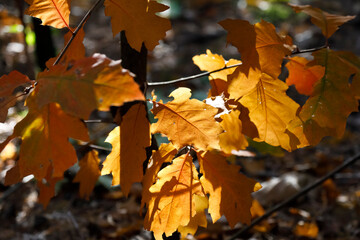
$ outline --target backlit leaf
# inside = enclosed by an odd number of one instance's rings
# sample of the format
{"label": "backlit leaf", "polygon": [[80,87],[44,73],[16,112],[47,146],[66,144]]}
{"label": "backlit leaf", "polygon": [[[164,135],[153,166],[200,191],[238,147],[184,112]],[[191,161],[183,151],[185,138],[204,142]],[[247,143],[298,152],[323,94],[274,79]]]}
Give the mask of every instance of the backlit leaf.
{"label": "backlit leaf", "polygon": [[319,27],[321,30],[323,35],[327,38],[329,38],[334,32],[338,30],[339,26],[355,18],[357,16],[342,16],[331,14],[321,10],[321,9],[307,5],[295,5],[289,4],[294,10],[296,13],[301,12],[305,13],[310,16],[311,16],[311,19],[312,23]]}
{"label": "backlit leaf", "polygon": [[154,105],[152,111],[154,115],[158,120],[157,122],[151,125],[151,133],[160,133],[165,134],[177,149],[187,145],[193,145],[200,149],[206,149],[209,147],[217,149],[219,148],[219,139],[218,135],[222,132],[220,125],[215,121],[214,117],[217,113],[217,109],[198,100],[194,99],[189,99],[191,95],[191,90],[187,88],[178,88],[169,95],[174,98],[174,100],[165,104],[162,103],[162,101],[158,102],[153,101]]}
{"label": "backlit leaf", "polygon": [[324,74],[324,67],[319,65],[311,66],[306,66],[310,61],[305,58],[296,56],[291,58],[289,62],[285,65],[289,71],[289,75],[286,81],[287,85],[291,85],[294,84],[297,91],[302,94],[306,95],[310,95],[312,92],[314,83],[321,79]]}
{"label": "backlit leaf", "polygon": [[132,106],[124,116],[121,123],[120,127],[116,127],[109,135],[106,141],[110,143],[113,147],[112,151],[107,157],[103,165],[104,165],[101,173],[103,175],[112,173],[113,177],[112,185],[116,185],[120,184],[123,192],[127,196],[130,190],[131,185],[136,182],[141,182],[143,175],[143,163],[146,159],[146,147],[150,146],[150,124],[146,116],[146,111],[144,103],[140,102]]}
{"label": "backlit leaf", "polygon": [[48,25],[57,28],[62,28],[66,27],[70,29],[69,25],[70,5],[70,0],[26,0],[26,2],[31,5],[25,10],[25,14],[38,18],[42,20],[42,25]]}
{"label": "backlit leaf", "polygon": [[164,38],[167,30],[171,29],[170,21],[157,15],[157,13],[162,12],[168,9],[168,7],[153,0],[105,0],[104,4],[105,6],[105,15],[111,17],[112,30],[114,36],[118,33],[124,30],[128,41],[132,48],[140,52],[142,44],[143,42],[148,50],[153,50],[158,43],[158,41]]}
{"label": "backlit leaf", "polygon": [[59,103],[64,111],[80,118],[87,119],[92,111],[96,109],[103,111],[108,111],[110,106],[120,106],[125,102],[137,100],[144,100],[144,97],[137,84],[133,79],[132,75],[126,70],[122,68],[119,61],[113,61],[100,54],[94,54],[93,57],[85,58],[76,61],[70,66],[59,64],[50,68],[50,70],[39,73],[37,79],[38,84],[35,90],[38,95],[37,103],[42,106],[51,102],[55,102]]}
{"label": "backlit leaf", "polygon": [[158,180],[150,189],[152,197],[148,205],[148,210],[144,222],[144,228],[154,232],[155,239],[162,239],[162,235],[164,232],[166,236],[170,236],[180,226],[185,226],[189,223],[191,218],[196,214],[195,199],[195,195],[203,195],[202,189],[198,177],[198,173],[192,162],[192,158],[189,153],[187,153],[173,160],[172,164],[161,170],[158,174]]}
{"label": "backlit leaf", "polygon": [[93,151],[88,152],[79,162],[80,169],[76,175],[73,181],[74,182],[78,182],[80,183],[80,187],[79,191],[80,197],[84,198],[89,199],[90,196],[97,181],[99,176],[100,176],[100,171],[99,167],[100,159],[98,158],[98,154],[95,150],[91,150]]}
{"label": "backlit leaf", "polygon": [[200,165],[200,171],[203,175],[200,180],[205,192],[210,195],[209,198],[209,207],[208,211],[212,218],[213,222],[215,222],[224,214],[232,228],[238,222],[249,224],[251,220],[250,208],[252,203],[251,193],[255,190],[256,182],[253,180],[238,172],[240,167],[233,165],[229,165],[226,160],[222,155],[211,152],[201,152],[197,154]]}
{"label": "backlit leaf", "polygon": [[[63,55],[64,60],[66,58],[67,61],[72,60],[77,60],[85,57],[85,51],[86,53],[85,47],[83,43],[84,37],[85,37],[85,33],[83,28],[81,28],[71,43],[64,56]],[[64,36],[64,43],[65,45],[68,43],[72,36],[73,35],[71,31],[68,31]]]}

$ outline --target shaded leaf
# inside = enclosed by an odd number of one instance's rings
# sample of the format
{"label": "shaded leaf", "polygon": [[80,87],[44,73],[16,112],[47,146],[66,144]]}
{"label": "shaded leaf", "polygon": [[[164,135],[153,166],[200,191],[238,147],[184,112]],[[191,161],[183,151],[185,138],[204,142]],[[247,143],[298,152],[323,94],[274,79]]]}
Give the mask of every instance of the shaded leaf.
{"label": "shaded leaf", "polygon": [[148,205],[148,210],[144,222],[144,228],[154,232],[155,239],[162,239],[162,235],[164,232],[166,236],[170,236],[180,226],[185,226],[189,223],[191,218],[196,214],[195,201],[195,195],[203,195],[202,189],[198,178],[198,174],[196,169],[192,162],[192,158],[189,153],[188,153],[173,160],[172,164],[161,170],[158,174],[158,180],[150,189],[152,197]]}
{"label": "shaded leaf", "polygon": [[0,79],[0,122],[4,122],[5,121],[7,116],[8,110],[10,107],[14,106],[17,100],[17,96],[15,94],[16,89],[22,86],[24,86],[28,84],[33,83],[27,76],[22,74],[17,71],[12,71],[7,75],[3,75]]}
{"label": "shaded leaf", "polygon": [[168,7],[153,0],[132,0],[131,3],[127,0],[105,0],[104,4],[105,6],[105,15],[111,17],[112,31],[114,36],[121,31],[125,31],[126,36],[130,46],[139,52],[143,42],[148,50],[153,50],[158,43],[158,41],[164,38],[167,30],[171,29],[170,21],[157,15],[157,13],[162,12],[168,9]]}
{"label": "shaded leaf", "polygon": [[[83,27],[78,31],[78,33],[77,34],[71,43],[64,56],[63,57],[64,59],[65,57],[67,61],[73,60],[77,60],[85,57],[85,51],[86,53],[85,47],[83,43],[85,35],[85,33]],[[73,35],[71,31],[68,31],[64,36],[64,45],[66,45],[68,43],[72,36]],[[74,29],[73,29],[74,31],[76,30]]]}
{"label": "shaded leaf", "polygon": [[98,154],[95,150],[91,150],[93,151],[88,152],[79,162],[80,169],[76,175],[73,181],[74,182],[78,182],[80,183],[80,187],[79,191],[80,197],[84,198],[88,200],[98,179],[100,175],[100,171],[99,167],[100,159],[98,158]]}
{"label": "shaded leaf", "polygon": [[38,85],[35,90],[38,95],[37,102],[40,106],[53,102],[59,103],[64,111],[80,118],[87,119],[92,111],[96,109],[103,111],[108,111],[110,106],[120,106],[125,102],[137,100],[144,100],[144,97],[137,84],[133,79],[132,75],[126,70],[122,68],[119,61],[113,61],[100,54],[95,54],[91,57],[85,58],[76,61],[70,66],[59,64],[50,68],[50,70],[39,73],[37,79]]}
{"label": "shaded leaf", "polygon": [[202,185],[206,193],[209,194],[209,207],[208,211],[212,218],[213,222],[215,222],[224,214],[232,228],[238,222],[249,224],[251,220],[251,215],[250,210],[252,202],[251,193],[259,188],[254,180],[248,178],[239,172],[240,167],[233,165],[229,165],[224,157],[219,154],[211,152],[200,152],[197,154],[200,165],[200,171],[203,175],[200,179]]}
{"label": "shaded leaf", "polygon": [[296,56],[291,58],[289,62],[285,65],[289,71],[289,75],[286,81],[287,85],[291,85],[294,84],[296,89],[300,94],[309,95],[312,93],[314,83],[321,79],[325,72],[324,67],[319,65],[311,66],[306,66],[310,61],[305,58]]}
{"label": "shaded leaf", "polygon": [[311,19],[312,23],[319,27],[321,30],[323,35],[327,38],[329,38],[334,32],[338,30],[339,26],[355,18],[357,16],[342,16],[331,14],[321,10],[321,9],[307,5],[295,5],[289,4],[294,10],[296,13],[301,12],[305,13],[310,16],[311,16]]}
{"label": "shaded leaf", "polygon": [[70,29],[69,25],[70,5],[70,0],[26,0],[26,2],[31,5],[25,10],[25,14],[38,18],[42,20],[42,25],[48,25],[57,28],[62,28],[66,27]]}
{"label": "shaded leaf", "polygon": [[137,182],[141,182],[143,175],[143,163],[146,159],[146,147],[150,146],[150,124],[147,118],[147,113],[143,101],[132,106],[124,116],[120,126],[112,130],[106,140],[108,142],[114,147],[103,164],[104,165],[101,174],[103,175],[112,173],[113,177],[112,184],[116,185],[120,184],[123,192],[127,196],[133,183]]}
{"label": "shaded leaf", "polygon": [[55,195],[55,186],[57,182],[63,179],[63,177],[62,176],[56,177],[52,177],[52,167],[49,167],[48,170],[47,174],[44,178],[40,179],[37,181],[37,185],[39,189],[39,193],[38,200],[43,206],[45,210],[46,209],[52,197],[53,198]]}
{"label": "shaded leaf", "polygon": [[219,148],[219,140],[218,135],[222,132],[220,125],[215,121],[214,117],[218,111],[217,109],[198,100],[194,99],[189,99],[191,95],[191,90],[187,88],[178,88],[169,95],[174,98],[174,100],[163,105],[162,101],[158,102],[153,101],[154,105],[152,111],[154,115],[158,120],[157,122],[151,125],[151,133],[160,133],[165,134],[177,149],[187,145],[193,145],[200,149],[206,149],[209,147],[217,149]]}

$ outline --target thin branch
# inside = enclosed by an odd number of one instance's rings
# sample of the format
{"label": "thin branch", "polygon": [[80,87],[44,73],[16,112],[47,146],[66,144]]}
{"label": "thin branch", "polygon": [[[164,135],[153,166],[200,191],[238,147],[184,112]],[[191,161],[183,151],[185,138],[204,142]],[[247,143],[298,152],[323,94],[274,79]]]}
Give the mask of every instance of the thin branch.
{"label": "thin branch", "polygon": [[324,182],[328,179],[332,177],[337,173],[341,171],[355,162],[360,159],[360,153],[359,153],[353,157],[346,160],[343,163],[327,174],[313,183],[304,188],[299,192],[286,200],[283,202],[275,206],[269,210],[262,216],[253,221],[251,224],[245,227],[232,236],[229,240],[232,240],[240,237],[249,230],[263,220],[267,218],[273,214],[275,212],[286,206],[301,196],[304,195]]}
{"label": "thin branch", "polygon": [[59,55],[53,65],[54,65],[58,64],[61,59],[66,52],[72,42],[76,36],[78,32],[83,26],[84,24],[90,16],[95,9],[102,1],[103,0],[97,0],[96,2],[86,14],[81,21],[74,32],[73,33],[70,39],[67,43],[65,47],[64,47]]}
{"label": "thin branch", "polygon": [[110,121],[101,119],[94,119],[92,120],[82,120],[86,123],[114,123],[115,125],[115,122],[114,121]]}
{"label": "thin branch", "polygon": [[156,86],[167,85],[176,83],[191,80],[196,79],[201,77],[210,75],[210,74],[218,72],[224,70],[240,66],[243,63],[238,63],[240,64],[229,65],[231,66],[226,66],[220,69],[215,70],[208,72],[206,72],[190,76],[168,81],[164,82],[150,82],[146,84],[149,86]]}
{"label": "thin branch", "polygon": [[328,47],[329,46],[325,45],[320,47],[314,48],[301,50],[298,48],[297,48],[290,54],[292,55],[305,53],[314,52],[318,50],[320,50]]}

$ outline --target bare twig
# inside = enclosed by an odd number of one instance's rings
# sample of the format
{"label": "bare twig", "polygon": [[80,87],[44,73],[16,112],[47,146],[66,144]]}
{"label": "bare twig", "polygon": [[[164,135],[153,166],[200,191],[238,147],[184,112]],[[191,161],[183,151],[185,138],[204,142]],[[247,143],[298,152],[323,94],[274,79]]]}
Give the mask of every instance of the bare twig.
{"label": "bare twig", "polygon": [[329,46],[325,45],[320,47],[314,48],[301,50],[298,48],[297,48],[290,54],[292,55],[304,53],[315,52],[315,51],[323,49],[328,47]]}
{"label": "bare twig", "polygon": [[218,72],[224,70],[240,66],[243,63],[238,63],[240,64],[229,65],[231,66],[226,66],[220,69],[215,70],[208,72],[206,72],[190,76],[168,81],[164,82],[148,82],[147,85],[150,86],[156,86],[167,85],[176,83],[191,80],[196,79],[201,77],[210,75],[210,74]]}
{"label": "bare twig", "polygon": [[304,195],[324,182],[328,179],[332,177],[337,173],[341,171],[345,168],[356,162],[356,161],[360,159],[360,153],[358,153],[358,154],[351,158],[350,158],[343,162],[343,163],[327,174],[313,183],[304,188],[299,192],[286,200],[270,209],[262,216],[253,221],[251,224],[245,227],[232,236],[229,240],[232,240],[240,237],[249,230],[256,225],[273,214],[275,212],[286,206],[298,198]]}
{"label": "bare twig", "polygon": [[64,47],[59,55],[53,65],[54,65],[58,64],[61,59],[66,52],[72,42],[76,36],[78,32],[83,26],[84,24],[90,16],[95,9],[102,1],[103,0],[97,0],[96,2],[86,14],[78,25],[76,29],[73,33],[70,39],[67,43],[65,47]]}

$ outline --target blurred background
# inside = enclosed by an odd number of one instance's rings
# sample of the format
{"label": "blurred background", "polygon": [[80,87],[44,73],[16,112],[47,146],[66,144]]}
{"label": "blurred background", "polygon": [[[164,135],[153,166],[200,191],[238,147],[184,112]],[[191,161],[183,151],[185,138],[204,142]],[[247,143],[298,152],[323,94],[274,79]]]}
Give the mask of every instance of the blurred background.
{"label": "blurred background", "polygon": [[[160,14],[172,21],[172,30],[168,31],[165,39],[149,54],[148,67],[148,81],[166,81],[199,73],[201,71],[192,63],[192,56],[205,53],[208,48],[214,53],[223,55],[225,59],[241,58],[235,47],[226,44],[226,32],[216,23],[227,18],[239,18],[255,23],[263,19],[274,24],[279,32],[289,34],[300,49],[306,49],[323,46],[325,41],[319,28],[313,25],[307,15],[294,13],[287,3],[312,5],[330,13],[341,15],[358,15],[355,19],[343,25],[330,39],[330,47],[334,50],[345,50],[360,55],[360,0],[352,0],[302,1],[271,0],[162,0],[170,9]],[[18,145],[11,145],[0,154],[0,239],[151,239],[153,235],[142,228],[142,219],[140,215],[141,185],[134,185],[129,198],[125,198],[118,187],[110,187],[111,178],[101,176],[89,201],[78,198],[78,184],[70,182],[77,172],[78,165],[66,173],[66,179],[57,185],[57,195],[45,210],[37,202],[37,192],[36,185],[32,180],[26,179],[15,187],[6,187],[2,184],[6,171],[13,166],[18,154]],[[229,160],[242,166],[242,171],[247,175],[261,182],[265,188],[253,196],[258,200],[254,205],[253,212],[254,217],[261,216],[265,210],[277,203],[282,202],[305,186],[328,172],[348,158],[360,151],[360,115],[354,112],[349,118],[346,134],[341,140],[326,138],[316,147],[302,149],[289,153],[263,143],[250,142],[249,150],[253,153],[252,157],[235,157]],[[248,233],[248,239],[360,239],[360,163],[356,163],[301,199],[291,206],[283,209],[261,223]],[[41,26],[40,21],[22,14],[28,5],[21,0],[0,0],[0,75],[7,74],[13,70],[17,70],[34,80],[37,73],[43,70],[48,59],[57,55],[64,46],[63,36],[67,31]],[[89,57],[94,53],[102,53],[112,59],[120,59],[119,35],[113,37],[109,17],[104,16],[103,5],[94,12],[85,25],[85,36],[84,43]],[[158,99],[170,100],[166,97],[177,87],[184,86],[192,89],[194,98],[205,99],[210,88],[207,77],[155,89]],[[210,217],[208,229],[199,229],[199,235],[194,239],[223,239],[231,235],[241,228],[240,224],[234,229],[229,229],[225,218],[212,225]],[[26,115],[26,108],[22,101],[9,110],[9,118],[4,124],[0,124],[0,142],[12,133],[13,126]],[[71,0],[71,26],[75,27],[95,1],[91,0]],[[113,125],[105,124],[91,125],[92,138],[99,138],[99,145],[110,147],[102,142]],[[291,86],[288,92],[300,102],[303,96],[297,95]],[[280,78],[285,81],[287,74],[285,69]],[[101,157],[105,158],[107,151],[100,151]],[[150,98],[150,88],[146,97]]]}

